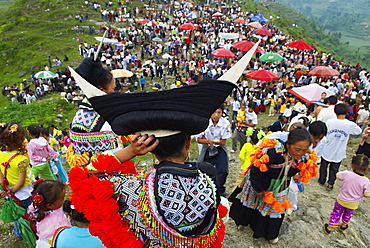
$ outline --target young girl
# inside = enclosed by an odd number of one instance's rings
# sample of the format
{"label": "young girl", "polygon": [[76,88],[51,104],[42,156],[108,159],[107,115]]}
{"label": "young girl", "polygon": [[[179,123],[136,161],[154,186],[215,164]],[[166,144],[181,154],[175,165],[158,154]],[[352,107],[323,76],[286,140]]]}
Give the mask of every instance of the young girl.
{"label": "young girl", "polygon": [[[60,163],[61,159],[59,155],[58,158],[59,159],[51,160],[49,162],[50,168],[54,175],[54,177],[56,180],[59,176],[62,182],[67,182],[68,180],[68,175],[63,166],[61,162]],[[46,128],[40,128],[40,137],[41,137],[45,138],[50,146],[51,147],[58,153],[59,143],[58,141],[51,136],[50,137],[49,130]],[[55,173],[53,168],[57,169]]]}
{"label": "young girl", "polygon": [[[5,191],[0,191],[0,196],[3,197],[7,194],[14,194],[21,202],[21,206],[26,209],[31,203],[31,199],[30,199],[33,188],[32,182],[33,178],[29,164],[29,161],[26,155],[27,153],[25,145],[25,139],[23,127],[13,121],[8,123],[0,123],[0,183],[6,187]],[[6,178],[5,184],[3,183]]]}
{"label": "young girl", "polygon": [[[353,214],[354,210],[358,208],[359,202],[361,198],[370,196],[370,180],[364,176],[364,172],[369,169],[369,159],[367,156],[360,154],[353,156],[351,163],[352,171],[344,171],[337,173],[337,178],[341,181],[340,188],[340,192],[334,205],[333,213],[332,211],[329,222],[324,224],[324,230],[326,234],[330,234],[334,227],[339,227],[339,231],[343,231],[348,228],[348,224]],[[341,218],[342,224],[339,226],[339,222]]]}
{"label": "young girl", "polygon": [[74,226],[70,228],[71,227],[61,227],[54,233],[53,242],[53,247],[58,248],[69,248],[80,247],[99,248],[103,248],[104,246],[99,238],[91,235],[88,226],[90,222],[86,219],[83,213],[77,211],[71,203],[72,202],[68,200],[63,203],[63,211],[67,213],[70,217],[71,221]]}
{"label": "young girl", "polygon": [[40,127],[36,125],[29,125],[27,128],[28,135],[31,139],[27,146],[28,155],[30,159],[30,162],[32,166],[32,172],[36,177],[40,175],[47,180],[53,180],[54,178],[52,173],[48,162],[51,158],[55,160],[58,156],[58,153],[53,150],[49,145],[46,139],[40,136]]}
{"label": "young girl", "polygon": [[53,180],[44,180],[40,179],[34,186],[34,190],[32,193],[32,204],[29,206],[28,211],[30,218],[36,225],[36,232],[38,239],[36,242],[36,248],[50,248],[50,246],[54,232],[61,226],[70,226],[69,220],[64,214],[62,208],[61,208],[64,202],[65,193],[66,191],[65,186],[62,182]]}

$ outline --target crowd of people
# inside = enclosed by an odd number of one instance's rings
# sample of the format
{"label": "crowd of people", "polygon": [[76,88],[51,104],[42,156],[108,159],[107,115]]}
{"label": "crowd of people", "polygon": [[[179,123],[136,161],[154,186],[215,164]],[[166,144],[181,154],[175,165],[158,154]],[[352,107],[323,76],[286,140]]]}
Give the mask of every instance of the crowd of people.
{"label": "crowd of people", "polygon": [[[273,34],[267,37],[256,36],[252,27],[233,21],[236,19],[253,17],[253,13],[244,13],[239,5],[216,4],[214,8],[183,1],[177,8],[166,1],[156,1],[163,6],[163,11],[149,10],[150,0],[146,11],[138,8],[130,10],[119,0],[117,12],[113,11],[114,2],[106,2],[104,10],[99,3],[84,1],[85,7],[101,12],[103,20],[111,23],[103,28],[111,39],[116,39],[117,45],[79,44],[79,54],[85,59],[77,68],[58,72],[58,77],[50,80],[33,80],[36,97],[25,79],[21,85],[4,88],[2,93],[29,103],[51,90],[63,92],[69,101],[82,89],[86,95],[71,123],[69,134],[51,126],[53,134],[46,128],[31,124],[25,129],[17,122],[0,123],[0,181],[2,185],[1,197],[14,197],[24,209],[37,237],[35,247],[76,247],[77,243],[93,247],[221,247],[225,234],[225,218],[228,214],[238,227],[250,225],[254,238],[264,238],[275,245],[279,240],[279,231],[286,214],[292,214],[298,207],[297,194],[309,180],[318,176],[318,183],[329,191],[333,190],[336,180],[340,180],[340,192],[329,221],[322,226],[328,235],[337,227],[344,232],[361,198],[370,195],[370,180],[363,175],[368,169],[369,145],[369,129],[365,126],[369,116],[369,75],[366,69],[336,60],[332,55],[315,51],[293,50],[285,45],[293,39],[266,21],[261,24]],[[242,65],[237,62],[245,53],[231,46],[234,40],[223,38],[222,33],[237,33],[241,36],[256,41],[260,39],[261,52],[251,59],[236,74],[235,69]],[[325,90],[314,104],[308,104],[306,100],[289,94],[287,90],[315,83],[322,85]],[[352,171],[339,171],[349,139],[362,137],[351,163]],[[229,169],[229,155],[236,152],[242,161],[239,176],[232,189],[226,185]],[[271,82],[249,80],[240,73],[249,70],[267,69],[279,75],[279,80]],[[157,160],[152,171],[139,172],[135,166],[136,157],[152,152]],[[132,70],[135,74],[127,79],[131,94],[126,94],[110,71],[116,69]],[[340,72],[340,76],[323,78],[311,76],[306,72],[320,65],[326,65]],[[284,59],[279,63],[261,62],[258,57],[265,52],[278,52]],[[235,59],[213,57],[210,52],[221,47],[231,49],[236,55]],[[188,162],[192,137],[199,145],[198,162]],[[65,156],[71,169],[68,174],[62,165],[58,147],[61,143],[67,149]],[[276,121],[269,126],[258,122],[259,115],[268,111],[269,116],[277,116]],[[182,30],[179,25],[192,21],[196,26],[195,30]],[[131,18],[148,18],[150,25],[133,21],[122,22]],[[67,180],[71,191],[71,199],[65,202]],[[156,91],[147,93],[149,78]],[[16,236],[20,236],[17,220],[14,224]],[[221,17],[211,18],[215,12],[221,12]],[[225,145],[231,139],[231,151]],[[164,45],[155,38],[167,41]],[[228,212],[228,201],[233,204]]]}

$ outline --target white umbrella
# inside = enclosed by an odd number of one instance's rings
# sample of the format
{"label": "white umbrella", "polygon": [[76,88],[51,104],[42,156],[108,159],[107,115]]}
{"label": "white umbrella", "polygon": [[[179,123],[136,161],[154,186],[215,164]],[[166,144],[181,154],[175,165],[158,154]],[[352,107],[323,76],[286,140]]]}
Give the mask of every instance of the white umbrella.
{"label": "white umbrella", "polygon": [[198,14],[196,12],[192,12],[186,16],[190,19],[194,19],[198,18]]}
{"label": "white umbrella", "polygon": [[172,56],[166,53],[166,54],[163,55],[162,58],[165,59],[171,58],[172,60]]}
{"label": "white umbrella", "polygon": [[164,40],[160,39],[162,38],[156,37],[151,40],[157,42],[161,42]]}
{"label": "white umbrella", "polygon": [[58,76],[54,73],[50,71],[39,71],[41,72],[37,72],[34,77],[38,79],[40,78],[43,79],[52,79],[57,77]]}

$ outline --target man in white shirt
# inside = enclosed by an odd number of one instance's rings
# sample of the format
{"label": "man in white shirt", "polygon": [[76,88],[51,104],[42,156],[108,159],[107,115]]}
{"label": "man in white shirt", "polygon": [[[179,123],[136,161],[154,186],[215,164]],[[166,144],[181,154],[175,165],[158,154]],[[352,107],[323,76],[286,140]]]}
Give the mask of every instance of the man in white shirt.
{"label": "man in white shirt", "polygon": [[219,192],[222,196],[226,196],[224,184],[225,184],[228,173],[228,158],[226,144],[226,140],[231,137],[230,124],[227,119],[222,118],[222,106],[213,113],[209,122],[209,125],[207,129],[201,133],[197,135],[197,142],[203,145],[198,158],[198,162],[208,162],[214,165],[216,169],[217,173],[216,185]]}
{"label": "man in white shirt", "polygon": [[[337,117],[336,119],[329,119],[326,123],[328,131],[327,134],[327,142],[325,146],[322,154],[322,158],[320,167],[319,183],[323,186],[327,180],[327,184],[327,190],[332,190],[336,179],[336,173],[338,172],[341,162],[346,156],[346,149],[350,135],[356,135],[361,134],[362,129],[353,122],[346,119],[345,117],[347,113],[347,104],[340,103],[335,106],[334,110]],[[327,178],[327,170],[329,166],[329,176],[328,181]],[[320,113],[324,110],[323,108]]]}
{"label": "man in white shirt", "polygon": [[[361,105],[360,104],[358,114],[357,116],[356,123],[362,130],[364,126],[366,121],[368,120],[370,114],[367,108],[367,106]],[[358,138],[362,135],[356,135],[358,136],[353,136],[353,138]]]}
{"label": "man in white shirt", "polygon": [[327,108],[322,109],[319,114],[317,118],[317,120],[322,121],[325,123],[330,119],[336,119],[337,117],[334,111],[334,108],[337,102],[337,97],[335,96],[330,96],[329,98],[328,96],[328,101],[329,107]]}

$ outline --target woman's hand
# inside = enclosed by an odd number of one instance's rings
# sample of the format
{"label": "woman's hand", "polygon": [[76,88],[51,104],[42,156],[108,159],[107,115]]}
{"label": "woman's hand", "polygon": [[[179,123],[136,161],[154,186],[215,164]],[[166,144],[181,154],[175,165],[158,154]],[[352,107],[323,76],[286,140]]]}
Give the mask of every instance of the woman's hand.
{"label": "woman's hand", "polygon": [[0,191],[0,198],[4,198],[5,197],[7,193],[4,191]]}
{"label": "woman's hand", "polygon": [[153,136],[149,136],[146,134],[145,133],[142,137],[141,134],[136,134],[132,137],[131,141],[131,145],[132,150],[135,154],[135,156],[139,156],[144,155],[149,152],[153,151],[158,144],[159,144],[159,140],[157,139]]}
{"label": "woman's hand", "polygon": [[301,176],[298,174],[296,175],[295,175],[292,177],[293,179],[296,183],[299,182]]}

